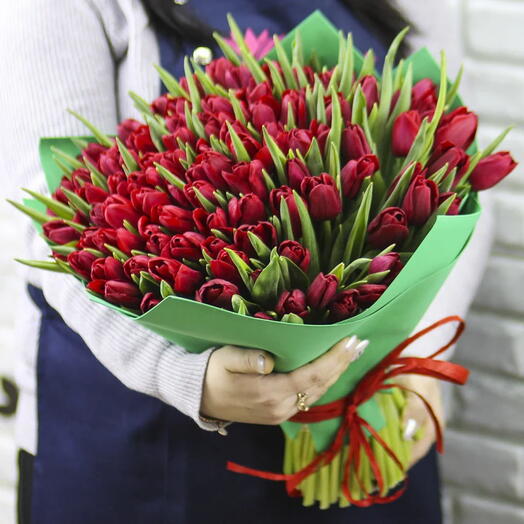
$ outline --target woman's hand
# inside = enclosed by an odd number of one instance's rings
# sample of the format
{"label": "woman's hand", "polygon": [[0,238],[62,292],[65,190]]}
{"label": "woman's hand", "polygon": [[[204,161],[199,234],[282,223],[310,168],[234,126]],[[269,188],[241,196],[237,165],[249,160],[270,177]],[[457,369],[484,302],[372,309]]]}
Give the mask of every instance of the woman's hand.
{"label": "woman's hand", "polygon": [[[415,431],[422,427],[422,437],[413,443],[411,460],[409,466],[410,468],[427,454],[432,445],[435,441],[435,430],[433,421],[420,398],[412,393],[408,393],[407,402],[403,417],[403,421],[405,429],[405,438],[410,439]],[[408,375],[397,381],[402,385],[421,394],[431,405],[443,431],[444,429],[444,414],[441,393],[441,387],[439,381],[430,377],[412,375]]]}
{"label": "woman's hand", "polygon": [[289,373],[273,373],[274,361],[270,353],[259,350],[238,348],[233,346],[225,346],[213,352],[209,361],[204,383],[201,411],[201,416],[230,421],[258,424],[275,425],[281,423],[296,414],[297,392],[307,393],[306,403],[310,405],[317,401],[337,380],[350,364],[360,357],[369,341],[359,341],[355,336],[342,340],[317,359]]}

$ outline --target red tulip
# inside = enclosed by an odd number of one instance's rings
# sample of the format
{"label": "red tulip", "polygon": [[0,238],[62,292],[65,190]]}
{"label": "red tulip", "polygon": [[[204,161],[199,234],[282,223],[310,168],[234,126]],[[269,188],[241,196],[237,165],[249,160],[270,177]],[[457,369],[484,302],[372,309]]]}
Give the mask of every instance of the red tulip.
{"label": "red tulip", "polygon": [[277,122],[280,114],[280,103],[271,95],[265,95],[250,106],[251,114],[251,120],[255,128],[260,131],[262,127]]}
{"label": "red tulip", "polygon": [[122,226],[125,219],[135,227],[140,216],[131,204],[131,202],[123,197],[117,195],[113,195],[105,201],[104,217],[106,221],[112,228],[116,229]]}
{"label": "red tulip", "polygon": [[421,118],[418,112],[412,110],[400,114],[395,121],[392,130],[392,148],[394,156],[407,156],[418,133],[421,123]]}
{"label": "red tulip", "polygon": [[97,257],[88,251],[82,250],[71,252],[67,257],[67,261],[71,268],[79,275],[86,280],[90,278],[91,272],[91,267],[93,263]]}
{"label": "red tulip", "polygon": [[439,195],[439,199],[438,204],[439,206],[449,198],[453,195],[455,195],[455,199],[453,201],[446,214],[449,215],[458,215],[460,210],[461,200],[456,193],[452,192],[447,192]]}
{"label": "red tulip", "polygon": [[148,265],[151,257],[144,255],[139,255],[128,258],[124,263],[123,268],[124,272],[130,280],[132,275],[139,275],[143,271],[148,271]]}
{"label": "red tulip", "polygon": [[364,309],[369,307],[377,301],[382,295],[387,288],[387,286],[382,284],[365,284],[358,287],[357,290],[359,292],[358,299],[358,303],[360,307]]}
{"label": "red tulip", "polygon": [[212,279],[201,286],[196,292],[195,299],[199,302],[210,304],[225,309],[232,309],[231,300],[234,295],[239,293],[238,287],[232,283],[221,279]]}
{"label": "red tulip", "polygon": [[195,190],[197,190],[208,200],[214,204],[218,204],[216,198],[214,194],[215,188],[212,184],[205,180],[196,180],[195,182],[189,183],[185,185],[183,190],[186,198],[191,203],[193,207],[203,207],[198,198]]}
{"label": "red tulip", "polygon": [[279,255],[287,257],[304,271],[305,271],[309,268],[310,260],[310,251],[301,245],[299,242],[290,240],[284,240],[278,247],[278,251]]}
{"label": "red tulip", "polygon": [[366,101],[367,110],[369,114],[370,113],[374,105],[379,102],[378,83],[376,77],[371,75],[366,75],[368,76],[364,76],[360,82]]}
{"label": "red tulip", "polygon": [[482,159],[475,168],[472,173],[469,180],[474,191],[478,191],[488,189],[499,183],[504,178],[516,168],[517,164],[509,153],[504,151],[490,155]]}
{"label": "red tulip", "polygon": [[80,234],[72,227],[61,220],[53,220],[42,225],[44,234],[52,243],[61,245],[76,241],[80,238]]}
{"label": "red tulip", "polygon": [[277,233],[275,227],[270,222],[264,221],[260,221],[255,225],[243,224],[236,229],[234,235],[234,243],[236,247],[242,251],[254,256],[257,255],[249,239],[248,232],[250,232],[258,237],[271,249],[276,244],[277,238]]}
{"label": "red tulip", "polygon": [[139,306],[141,299],[141,294],[137,286],[130,282],[111,280],[105,282],[104,291],[104,298],[108,301],[117,305],[132,308],[136,308]]}
{"label": "red tulip", "polygon": [[255,193],[260,199],[264,200],[267,198],[268,192],[262,172],[264,165],[260,160],[254,160],[250,162],[240,162],[234,165],[231,172],[222,172],[223,177],[229,186],[230,191],[238,195],[239,194]]}
{"label": "red tulip", "polygon": [[355,289],[350,289],[338,293],[329,305],[330,319],[335,322],[341,321],[356,315],[359,309],[359,304],[358,300],[359,296],[359,292]]}
{"label": "red tulip", "polygon": [[368,273],[371,274],[389,271],[389,274],[384,279],[382,283],[387,284],[391,283],[404,266],[398,253],[394,252],[390,252],[390,253],[376,257],[372,260],[369,266]]}
{"label": "red tulip", "polygon": [[98,279],[107,280],[127,280],[126,276],[123,269],[122,263],[112,257],[107,257],[105,258],[99,258],[92,264],[91,271],[91,279],[94,280]]}
{"label": "red tulip", "polygon": [[147,292],[143,297],[140,304],[140,310],[144,313],[145,313],[160,303],[160,299],[159,299],[151,292]]}
{"label": "red tulip", "polygon": [[421,80],[412,87],[411,108],[419,112],[422,118],[433,114],[437,101],[437,92],[435,84],[428,78],[426,78]]}
{"label": "red tulip", "polygon": [[262,201],[258,196],[253,193],[250,193],[243,196],[239,199],[235,197],[231,198],[228,203],[228,210],[229,222],[234,226],[245,224],[254,224],[264,219],[266,215],[264,203]]}
{"label": "red tulip", "polygon": [[157,280],[166,280],[173,288],[175,292],[185,295],[192,295],[200,284],[203,278],[201,273],[175,260],[168,259],[161,257],[155,257],[149,259],[148,268],[149,273]]}
{"label": "red tulip", "polygon": [[[242,283],[242,279],[228,252],[223,249],[218,255],[216,260],[211,260],[209,264],[211,272],[215,277],[232,282],[241,287]],[[244,262],[249,263],[249,259],[245,252],[235,249],[234,250],[235,252]]]}
{"label": "red tulip", "polygon": [[401,244],[407,238],[409,231],[406,214],[403,209],[396,207],[389,207],[380,212],[370,223],[368,227],[368,241],[371,246],[378,249],[382,249],[387,247],[392,244]]}
{"label": "red tulip", "polygon": [[294,314],[304,318],[308,313],[305,293],[297,288],[296,290],[282,292],[275,307],[275,311],[278,315],[282,316],[286,314]]}
{"label": "red tulip", "polygon": [[312,220],[328,220],[336,218],[342,212],[342,205],[340,195],[333,178],[328,173],[323,173],[318,176],[303,178],[301,185],[301,193],[306,199]]}
{"label": "red tulip", "polygon": [[472,144],[476,134],[478,123],[478,118],[476,114],[468,111],[466,107],[459,107],[450,113],[442,117],[440,124],[435,136],[435,140],[437,145],[449,143],[465,150]]}
{"label": "red tulip", "polygon": [[202,258],[202,251],[201,246],[205,239],[204,235],[195,232],[189,231],[184,233],[175,235],[171,238],[169,244],[165,246],[161,253],[161,256],[180,260],[185,259],[195,261],[197,261]]}
{"label": "red tulip", "polygon": [[374,155],[366,155],[357,160],[351,160],[341,169],[341,177],[343,193],[346,198],[351,199],[355,198],[359,192],[361,188],[363,180],[368,177],[373,175],[379,168],[379,159]]}
{"label": "red tulip", "polygon": [[363,130],[359,125],[353,124],[349,124],[344,130],[342,134],[342,150],[347,161],[354,159],[358,159],[365,155],[371,154],[372,152],[366,138]]}
{"label": "red tulip", "polygon": [[215,258],[217,257],[220,251],[226,247],[234,247],[231,246],[223,240],[214,236],[208,236],[204,241],[201,246],[202,250],[206,252],[210,257]]}
{"label": "red tulip", "polygon": [[305,97],[303,93],[295,90],[287,90],[282,94],[280,117],[280,123],[285,124],[288,120],[288,111],[290,110],[293,112],[294,118],[298,128],[304,128],[307,124],[307,110]]}
{"label": "red tulip", "polygon": [[197,156],[194,163],[190,166],[186,173],[186,177],[188,181],[203,180],[209,181],[216,189],[227,190],[229,187],[222,176],[222,172],[230,172],[233,164],[230,159],[221,153],[213,151],[207,151]]}
{"label": "red tulip", "polygon": [[193,229],[194,225],[193,219],[191,211],[172,205],[166,205],[156,208],[154,214],[160,224],[175,233],[181,233]]}
{"label": "red tulip", "polygon": [[339,282],[337,277],[331,274],[325,275],[323,273],[319,273],[310,285],[307,291],[307,303],[310,307],[323,310],[327,305],[333,299],[336,294]]}
{"label": "red tulip", "polygon": [[292,189],[299,190],[301,182],[306,177],[312,176],[311,175],[308,169],[302,161],[298,159],[292,159],[287,162],[286,170],[287,168],[287,176],[289,185]]}
{"label": "red tulip", "polygon": [[469,166],[469,157],[463,149],[455,146],[453,146],[443,150],[442,148],[438,148],[433,155],[428,170],[428,174],[431,175],[441,169],[444,165],[448,164],[447,174],[455,168],[457,168],[457,173],[456,178],[459,179],[460,177]]}
{"label": "red tulip", "polygon": [[415,225],[419,226],[424,224],[436,209],[438,205],[439,194],[437,185],[433,181],[426,179],[422,176],[417,176],[412,181],[405,195],[402,206],[406,214],[409,223]]}
{"label": "red tulip", "polygon": [[288,132],[287,137],[287,141],[288,145],[287,149],[283,149],[284,153],[288,150],[294,151],[299,150],[302,155],[305,155],[309,149],[313,137],[311,132],[307,130],[303,129],[293,129]]}
{"label": "red tulip", "polygon": [[125,253],[130,254],[132,250],[142,250],[144,246],[144,242],[142,238],[138,236],[124,228],[118,228],[116,231],[116,247]]}

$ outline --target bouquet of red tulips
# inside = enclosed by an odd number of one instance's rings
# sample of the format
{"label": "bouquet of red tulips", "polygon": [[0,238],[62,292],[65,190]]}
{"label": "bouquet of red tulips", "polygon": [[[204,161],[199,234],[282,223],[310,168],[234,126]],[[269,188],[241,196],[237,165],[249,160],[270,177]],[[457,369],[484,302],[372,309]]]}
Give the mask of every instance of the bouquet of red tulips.
{"label": "bouquet of red tulips", "polygon": [[[52,196],[27,191],[35,200],[15,205],[39,224],[52,252],[49,262],[22,261],[33,266],[72,274],[83,281],[93,299],[114,308],[192,352],[223,343],[262,348],[276,353],[278,371],[288,371],[320,355],[339,339],[353,333],[371,340],[368,351],[327,393],[319,405],[346,397],[369,371],[382,363],[395,346],[412,332],[469,239],[479,213],[476,192],[493,186],[516,166],[508,152],[494,153],[504,134],[482,152],[474,147],[478,117],[461,104],[457,94],[460,77],[452,85],[447,82],[444,55],[440,70],[425,50],[394,66],[396,51],[405,32],[395,39],[386,58],[381,78],[376,72],[373,50],[363,56],[354,49],[351,35],[341,35],[317,12],[281,41],[275,36],[273,50],[260,62],[255,59],[234,21],[230,20],[237,51],[217,34],[216,39],[224,54],[205,68],[186,59],[184,79],[178,80],[159,67],[158,71],[168,91],[150,104],[131,93],[144,121],[124,120],[112,138],[81,118],[94,136],[87,138],[41,139],[41,158]],[[378,394],[364,395],[354,411],[366,424],[362,447],[352,452],[353,433],[340,437],[342,413],[313,423],[285,422],[286,448],[284,475],[290,493],[299,490],[308,505],[319,499],[321,506],[375,501],[403,479],[410,446],[399,438],[403,396],[398,389],[383,387]]]}

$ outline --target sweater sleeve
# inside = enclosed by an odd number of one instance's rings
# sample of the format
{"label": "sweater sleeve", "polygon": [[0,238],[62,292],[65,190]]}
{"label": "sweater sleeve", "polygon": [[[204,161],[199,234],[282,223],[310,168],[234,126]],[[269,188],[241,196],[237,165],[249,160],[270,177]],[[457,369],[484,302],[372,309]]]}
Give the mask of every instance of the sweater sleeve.
{"label": "sweater sleeve", "polygon": [[[0,160],[3,189],[13,198],[20,200],[23,195],[16,189],[22,185],[42,189],[43,175],[39,167],[38,140],[41,136],[85,135],[84,127],[66,113],[66,108],[72,108],[107,132],[114,132],[118,118],[117,99],[118,85],[116,65],[125,55],[127,30],[124,17],[116,1],[99,2],[107,11],[97,8],[95,2],[88,0],[63,1],[57,0],[20,0],[16,2],[3,2],[0,8],[0,63],[5,71],[0,92],[0,134],[2,138]],[[199,354],[192,354],[137,325],[131,320],[89,300],[80,283],[68,276],[30,270],[26,277],[41,287],[49,304],[59,312],[67,324],[82,337],[93,353],[117,378],[130,388],[158,398],[191,417],[204,429],[214,429],[211,425],[201,422],[198,417],[204,376],[211,349]],[[41,258],[47,256],[46,244],[35,233],[30,223],[25,221],[26,258]],[[13,213],[13,223],[22,225],[23,217]]]}

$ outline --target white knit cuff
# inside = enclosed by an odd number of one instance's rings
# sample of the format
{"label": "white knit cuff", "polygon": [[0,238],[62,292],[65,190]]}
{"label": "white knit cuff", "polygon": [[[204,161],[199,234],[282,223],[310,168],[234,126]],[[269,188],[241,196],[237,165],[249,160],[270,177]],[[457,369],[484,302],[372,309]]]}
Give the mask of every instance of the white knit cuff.
{"label": "white knit cuff", "polygon": [[158,363],[157,377],[158,397],[194,420],[199,427],[208,431],[216,431],[216,425],[204,422],[199,417],[203,390],[203,386],[209,358],[215,348],[211,348],[199,354],[190,353],[177,346],[169,344],[165,349]]}

